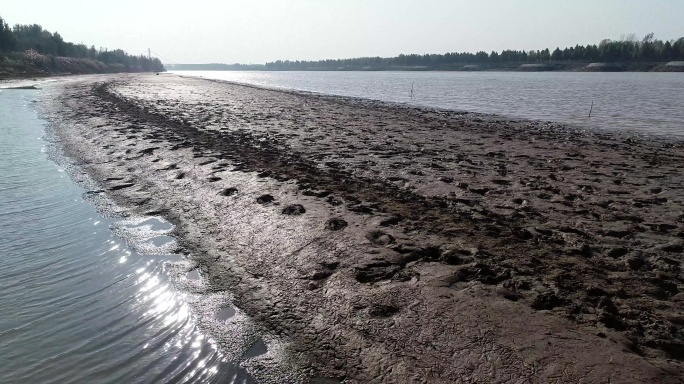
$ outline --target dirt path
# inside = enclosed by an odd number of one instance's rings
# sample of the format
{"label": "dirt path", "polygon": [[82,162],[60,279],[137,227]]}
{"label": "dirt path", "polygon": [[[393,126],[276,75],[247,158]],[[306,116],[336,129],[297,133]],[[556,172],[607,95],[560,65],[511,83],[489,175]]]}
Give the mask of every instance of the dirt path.
{"label": "dirt path", "polygon": [[508,120],[500,117],[405,107],[378,102],[273,90],[172,76],[133,76],[90,77],[61,86],[61,96],[51,105],[66,150],[119,201],[141,212],[161,213],[178,225],[178,236],[214,289],[233,292],[237,305],[274,334],[290,342],[288,351],[294,364],[307,367],[312,377],[343,379],[353,382],[556,381],[681,382],[684,356],[684,304],[682,263],[684,238],[684,150],[681,144],[653,141],[607,133],[587,133],[549,123]]}

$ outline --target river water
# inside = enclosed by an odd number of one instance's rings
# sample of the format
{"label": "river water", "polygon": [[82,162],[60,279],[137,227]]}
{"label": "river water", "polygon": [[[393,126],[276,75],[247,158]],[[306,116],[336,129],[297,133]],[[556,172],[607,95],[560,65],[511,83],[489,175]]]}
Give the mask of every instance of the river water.
{"label": "river water", "polygon": [[684,138],[684,73],[593,73],[571,72],[279,72],[257,71],[176,71],[180,75],[197,76],[276,88],[292,89],[457,110],[496,114],[513,117],[566,123],[594,128]]}
{"label": "river water", "polygon": [[214,340],[201,330],[188,303],[189,293],[173,288],[170,281],[171,273],[184,260],[171,252],[175,247],[174,239],[168,235],[173,226],[157,217],[106,218],[96,206],[104,204],[97,193],[89,193],[71,180],[64,168],[48,158],[51,146],[44,137],[45,123],[32,107],[41,90],[0,90],[0,279],[0,383],[149,383],[200,382],[243,383],[252,381],[248,374],[223,356]]}

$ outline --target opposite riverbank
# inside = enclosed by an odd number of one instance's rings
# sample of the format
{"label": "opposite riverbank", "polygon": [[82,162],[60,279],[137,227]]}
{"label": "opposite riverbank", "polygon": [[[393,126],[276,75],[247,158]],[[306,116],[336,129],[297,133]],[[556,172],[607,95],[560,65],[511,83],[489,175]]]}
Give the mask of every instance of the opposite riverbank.
{"label": "opposite riverbank", "polygon": [[614,133],[585,132],[563,126],[469,113],[416,108],[366,100],[274,90],[177,76],[115,75],[73,79],[55,86],[59,93],[48,105],[65,149],[115,200],[141,213],[161,214],[177,225],[176,236],[215,290],[233,293],[237,305],[266,329],[289,343],[287,351],[294,363],[309,368],[311,377],[345,379],[349,381],[430,382],[521,380],[560,381],[680,382],[684,355],[682,265],[684,230],[684,182],[679,168],[684,156],[681,143],[639,139]]}
{"label": "opposite riverbank", "polygon": [[556,62],[534,63],[507,62],[501,63],[467,63],[432,65],[348,65],[338,67],[322,66],[318,63],[292,63],[292,66],[267,64],[168,64],[164,67],[171,71],[306,71],[463,71],[467,72],[490,71],[521,72],[667,72],[684,72],[684,61],[671,61],[669,62]]}

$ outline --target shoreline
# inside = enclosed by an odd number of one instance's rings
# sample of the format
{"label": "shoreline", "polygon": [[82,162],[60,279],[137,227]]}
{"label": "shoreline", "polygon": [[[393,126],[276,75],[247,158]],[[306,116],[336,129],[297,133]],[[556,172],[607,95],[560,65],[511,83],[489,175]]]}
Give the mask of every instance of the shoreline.
{"label": "shoreline", "polygon": [[[359,382],[379,377],[387,381],[524,378],[539,382],[551,379],[592,381],[619,374],[621,381],[678,381],[676,371],[681,369],[682,338],[665,330],[681,328],[681,237],[682,178],[673,176],[684,155],[680,144],[668,149],[647,140],[642,143],[608,133],[588,132],[585,136],[536,123],[487,115],[402,106],[368,100],[260,88],[218,81],[170,76],[116,75],[76,79],[58,86],[62,95],[51,107],[63,115],[55,123],[68,153],[118,201],[142,213],[159,212],[177,225],[177,236],[215,290],[232,292],[239,307],[275,334],[291,341],[287,352],[315,376]],[[668,249],[655,248],[666,239],[675,240]],[[642,173],[661,178],[647,179]]]}

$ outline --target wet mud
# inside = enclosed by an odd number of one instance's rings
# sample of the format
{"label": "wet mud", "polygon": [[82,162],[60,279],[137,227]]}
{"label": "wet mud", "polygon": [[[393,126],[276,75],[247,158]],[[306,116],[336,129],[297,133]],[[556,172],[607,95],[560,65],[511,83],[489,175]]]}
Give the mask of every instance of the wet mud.
{"label": "wet mud", "polygon": [[66,152],[100,183],[101,191],[136,212],[162,216],[174,223],[178,245],[196,262],[196,270],[207,278],[212,292],[230,292],[237,307],[274,335],[285,341],[291,365],[304,369],[310,379],[356,382],[557,381],[681,382],[684,370],[684,215],[683,144],[613,132],[592,132],[548,122],[533,122],[472,113],[418,108],[373,101],[276,90],[178,76],[115,75],[78,78],[54,86],[57,94],[48,104]]}

